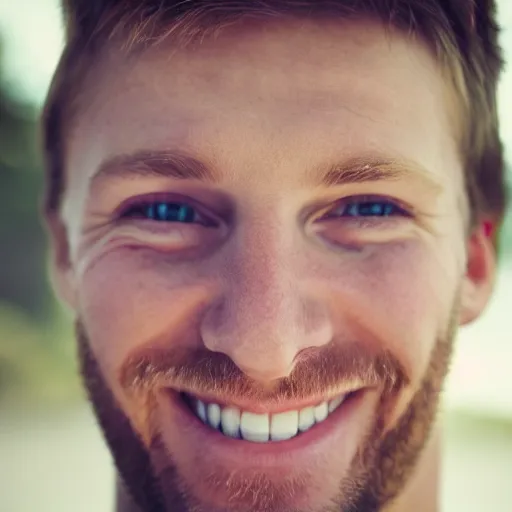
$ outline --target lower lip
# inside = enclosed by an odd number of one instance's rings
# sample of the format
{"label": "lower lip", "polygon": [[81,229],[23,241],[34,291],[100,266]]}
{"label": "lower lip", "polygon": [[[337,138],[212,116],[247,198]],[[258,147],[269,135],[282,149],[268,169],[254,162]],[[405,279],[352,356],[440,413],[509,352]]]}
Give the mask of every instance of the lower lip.
{"label": "lower lip", "polygon": [[322,422],[314,426],[309,430],[289,440],[275,442],[259,443],[228,437],[204,423],[196,416],[178,393],[171,391],[165,392],[163,436],[165,440],[165,425],[169,420],[173,430],[177,430],[182,441],[191,447],[193,451],[205,454],[217,464],[232,468],[278,469],[308,467],[316,456],[324,457],[329,455],[333,446],[339,447],[343,446],[354,453],[361,440],[362,427],[367,426],[376,403],[378,394],[376,390],[367,388],[355,392]]}

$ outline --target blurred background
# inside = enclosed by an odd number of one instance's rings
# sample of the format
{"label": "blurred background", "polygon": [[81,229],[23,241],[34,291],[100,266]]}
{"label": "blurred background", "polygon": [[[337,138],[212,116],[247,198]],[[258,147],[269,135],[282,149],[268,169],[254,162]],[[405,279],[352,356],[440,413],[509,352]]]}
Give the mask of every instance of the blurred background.
{"label": "blurred background", "polygon": [[[37,118],[63,42],[58,0],[0,0],[0,512],[91,512],[112,512],[114,478],[111,460],[80,387],[76,371],[75,350],[70,317],[58,307],[49,289],[46,270],[47,258],[44,235],[38,216],[39,197],[42,186],[42,169],[37,147]],[[504,230],[500,272],[495,297],[483,318],[460,333],[456,358],[444,398],[443,417],[446,432],[445,461],[443,484],[443,511],[482,512],[512,512],[512,221],[509,214]],[[501,82],[500,93],[502,134],[507,150],[507,161],[512,162],[512,63]],[[512,62],[512,0],[498,0],[506,58]]]}

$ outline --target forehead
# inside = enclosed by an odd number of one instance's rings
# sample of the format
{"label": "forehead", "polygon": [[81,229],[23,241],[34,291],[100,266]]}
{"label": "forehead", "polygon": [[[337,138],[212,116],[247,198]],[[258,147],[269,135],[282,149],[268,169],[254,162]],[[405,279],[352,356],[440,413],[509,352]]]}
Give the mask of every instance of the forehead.
{"label": "forehead", "polygon": [[128,57],[112,51],[97,65],[88,82],[81,112],[72,131],[68,148],[68,169],[81,175],[92,173],[105,158],[141,150],[178,148],[221,164],[227,173],[240,173],[239,157],[244,159],[246,172],[256,171],[260,181],[265,179],[264,167],[274,177],[276,166],[285,161],[296,170],[295,163],[315,165],[315,158],[356,157],[363,152],[385,152],[420,161],[425,168],[458,168],[454,102],[451,89],[435,59],[423,43],[371,21],[344,22],[280,20],[242,23],[221,30],[198,44],[182,48],[166,42],[141,54]]}

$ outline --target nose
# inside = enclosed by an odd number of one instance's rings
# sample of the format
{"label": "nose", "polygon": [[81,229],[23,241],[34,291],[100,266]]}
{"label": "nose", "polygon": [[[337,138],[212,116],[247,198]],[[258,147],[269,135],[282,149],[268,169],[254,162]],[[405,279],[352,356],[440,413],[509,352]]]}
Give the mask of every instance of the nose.
{"label": "nose", "polygon": [[263,383],[268,383],[289,376],[295,365],[298,354],[306,349],[317,348],[330,342],[332,337],[332,327],[327,309],[311,284],[306,285],[301,267],[299,252],[290,237],[281,236],[277,228],[268,229],[254,229],[238,238],[224,260],[219,271],[221,290],[203,316],[201,324],[202,341],[209,350],[224,353],[250,378]]}

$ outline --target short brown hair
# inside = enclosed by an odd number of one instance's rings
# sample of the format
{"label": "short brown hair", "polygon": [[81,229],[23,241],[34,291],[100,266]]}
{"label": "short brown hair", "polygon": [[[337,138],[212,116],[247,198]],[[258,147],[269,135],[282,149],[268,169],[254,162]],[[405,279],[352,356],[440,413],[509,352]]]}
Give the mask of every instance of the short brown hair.
{"label": "short brown hair", "polygon": [[51,215],[58,211],[65,184],[65,135],[69,126],[75,100],[88,69],[106,45],[118,42],[131,52],[174,36],[181,45],[246,16],[338,17],[342,18],[371,17],[379,19],[387,26],[400,28],[426,41],[452,77],[463,108],[461,151],[465,170],[467,194],[473,221],[488,219],[498,228],[503,220],[507,199],[502,145],[500,141],[496,99],[497,84],[503,63],[498,37],[495,0],[174,0],[64,0],[64,12],[66,23],[66,45],[52,83],[43,114],[43,135],[47,185],[44,207],[46,214]]}

